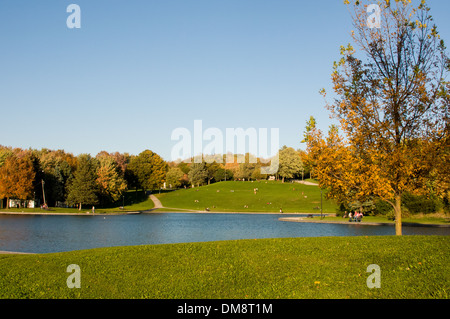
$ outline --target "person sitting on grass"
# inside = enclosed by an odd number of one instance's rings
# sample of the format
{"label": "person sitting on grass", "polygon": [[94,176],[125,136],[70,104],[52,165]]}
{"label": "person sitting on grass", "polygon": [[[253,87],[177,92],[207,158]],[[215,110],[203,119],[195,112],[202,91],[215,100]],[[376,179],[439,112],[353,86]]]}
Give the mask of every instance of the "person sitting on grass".
{"label": "person sitting on grass", "polygon": [[349,218],[349,222],[352,222],[352,216],[353,218],[352,213],[353,212],[349,212],[349,216],[348,214]]}
{"label": "person sitting on grass", "polygon": [[363,217],[363,213],[361,211],[357,216],[357,221],[360,222],[361,222],[361,221]]}

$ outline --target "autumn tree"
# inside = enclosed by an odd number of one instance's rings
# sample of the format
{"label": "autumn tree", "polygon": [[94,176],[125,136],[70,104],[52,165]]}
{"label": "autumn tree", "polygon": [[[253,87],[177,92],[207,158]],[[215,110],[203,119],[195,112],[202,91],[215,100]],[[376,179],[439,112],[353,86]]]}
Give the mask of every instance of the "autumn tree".
{"label": "autumn tree", "polygon": [[67,202],[71,205],[78,204],[79,210],[81,210],[83,204],[90,205],[94,205],[98,203],[97,191],[98,193],[97,175],[96,173],[98,165],[98,161],[90,156],[89,154],[82,154],[78,156],[78,164],[73,176],[68,183],[68,189]]}
{"label": "autumn tree", "polygon": [[7,198],[7,208],[9,208],[9,199],[13,198],[21,200],[25,200],[33,198],[33,185],[35,174],[29,152],[20,150],[16,150],[16,152],[12,152],[9,156],[5,157],[3,164],[0,168],[0,198]]}
{"label": "autumn tree", "polygon": [[13,155],[13,151],[12,151],[11,147],[7,147],[0,145],[0,167],[4,164],[5,160],[10,156]]}
{"label": "autumn tree", "polygon": [[306,123],[306,129],[305,127],[304,137],[301,143],[307,143],[308,141],[310,132],[314,129],[315,129],[317,121],[316,120],[313,116],[310,116],[309,120]]}
{"label": "autumn tree", "polygon": [[445,79],[450,65],[445,46],[430,15],[430,9],[424,0],[417,6],[406,0],[392,1],[379,1],[381,9],[380,28],[369,28],[367,22],[368,18],[366,1],[346,1],[351,7],[354,28],[352,36],[357,52],[351,44],[341,48],[342,59],[335,63],[332,75],[333,88],[336,96],[333,103],[327,103],[328,108],[338,122],[344,136],[339,136],[336,128],[330,131],[327,138],[316,128],[309,131],[307,142],[310,159],[314,164],[314,170],[322,187],[329,187],[331,196],[353,196],[358,199],[373,196],[378,197],[390,204],[394,209],[396,235],[402,235],[401,197],[404,192],[420,192],[425,190],[434,170],[432,162],[441,161],[443,156],[448,156],[448,146],[449,122],[449,86]]}
{"label": "autumn tree", "polygon": [[117,163],[113,156],[98,156],[99,166],[96,172],[96,181],[98,186],[99,196],[102,203],[109,202],[115,202],[120,199],[127,188],[126,180],[122,176],[122,169]]}

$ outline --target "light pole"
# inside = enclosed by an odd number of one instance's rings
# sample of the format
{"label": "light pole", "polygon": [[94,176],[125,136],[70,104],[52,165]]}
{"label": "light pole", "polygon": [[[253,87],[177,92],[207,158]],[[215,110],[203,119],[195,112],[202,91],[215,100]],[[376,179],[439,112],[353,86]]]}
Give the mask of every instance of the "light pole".
{"label": "light pole", "polygon": [[44,185],[45,183],[43,179],[41,180],[42,182],[42,189],[43,193],[44,207],[46,206],[46,201],[45,196]]}
{"label": "light pole", "polygon": [[323,204],[322,206],[323,203],[322,197],[323,198],[322,192],[323,192],[321,189],[321,221],[323,218],[323,214],[322,216],[323,208]]}

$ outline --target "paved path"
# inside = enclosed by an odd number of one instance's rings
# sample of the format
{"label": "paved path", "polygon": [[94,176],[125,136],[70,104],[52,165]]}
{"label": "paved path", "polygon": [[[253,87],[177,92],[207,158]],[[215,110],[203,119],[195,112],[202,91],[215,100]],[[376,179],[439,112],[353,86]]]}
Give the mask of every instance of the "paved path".
{"label": "paved path", "polygon": [[0,254],[33,254],[31,253],[18,252],[6,251],[0,251]]}
{"label": "paved path", "polygon": [[320,186],[316,183],[314,183],[307,181],[295,181],[298,183],[305,184],[303,185],[316,186]]}
{"label": "paved path", "polygon": [[152,195],[150,195],[150,199],[153,201],[154,205],[154,209],[160,208],[164,208],[164,207],[160,201],[156,196]]}

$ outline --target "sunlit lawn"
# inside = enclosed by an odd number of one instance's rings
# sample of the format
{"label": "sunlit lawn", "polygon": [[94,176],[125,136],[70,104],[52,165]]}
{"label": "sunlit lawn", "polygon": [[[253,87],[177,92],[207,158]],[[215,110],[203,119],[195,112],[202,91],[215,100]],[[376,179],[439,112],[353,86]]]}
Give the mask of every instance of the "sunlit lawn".
{"label": "sunlit lawn", "polygon": [[[449,298],[450,280],[450,236],[385,236],[371,237],[290,238],[246,240],[123,247],[117,247],[49,254],[29,255],[0,255],[0,298],[248,298],[445,298]],[[68,289],[66,282],[69,274],[65,271],[70,264],[79,264],[81,288]],[[381,288],[369,289],[367,285],[367,267],[373,264],[379,265]]]}

